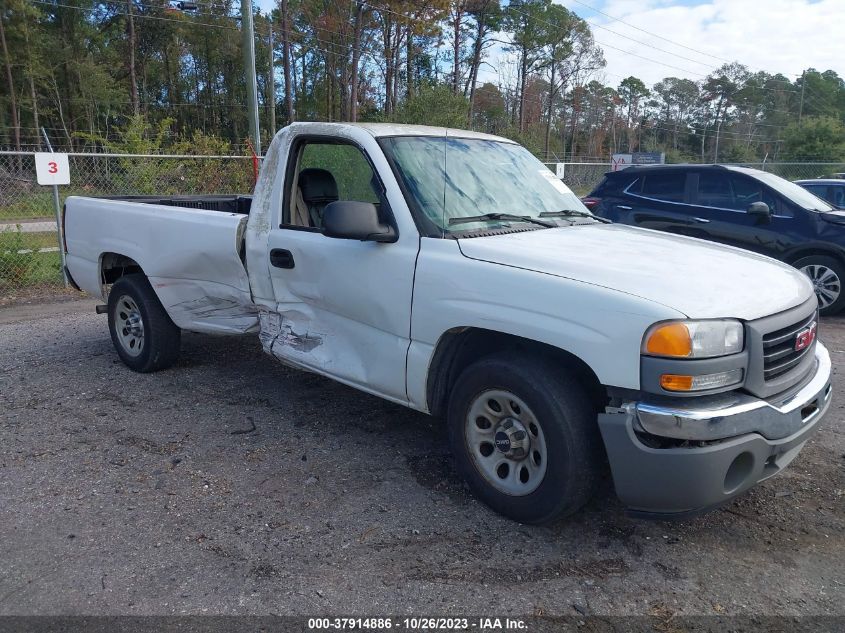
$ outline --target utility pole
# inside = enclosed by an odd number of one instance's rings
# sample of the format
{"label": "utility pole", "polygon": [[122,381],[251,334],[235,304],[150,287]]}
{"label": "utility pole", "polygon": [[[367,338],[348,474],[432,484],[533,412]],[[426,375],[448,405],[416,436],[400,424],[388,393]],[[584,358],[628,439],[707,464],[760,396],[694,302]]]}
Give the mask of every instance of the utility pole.
{"label": "utility pole", "polygon": [[275,88],[274,46],[274,36],[272,19],[269,23],[269,69],[267,81],[268,89],[269,120],[270,128],[268,138],[269,143],[277,130],[275,104],[276,93]]}
{"label": "utility pole", "polygon": [[139,97],[135,64],[136,34],[135,34],[133,14],[133,4],[132,0],[126,0],[127,27],[129,42],[129,48],[128,71],[130,83],[130,98],[133,109],[133,114],[137,117],[140,111]]}
{"label": "utility pole", "polygon": [[802,84],[801,89],[799,110],[798,117],[798,124],[800,128],[802,118],[804,98],[805,84],[805,77],[806,71],[802,71]]}
{"label": "utility pole", "polygon": [[241,0],[242,45],[244,60],[244,67],[247,91],[247,97],[249,112],[249,130],[255,153],[261,156],[258,108],[257,80],[255,66],[254,26],[253,21],[252,0]]}
{"label": "utility pole", "polygon": [[715,139],[714,160],[714,164],[719,162],[718,161],[719,142],[720,136],[720,130],[722,121],[720,117],[717,127]]}
{"label": "utility pole", "polygon": [[288,124],[293,123],[295,118],[293,102],[293,89],[291,75],[291,55],[290,44],[291,34],[289,26],[288,0],[280,0],[281,15],[282,21],[282,37],[285,90],[285,103],[287,119]]}

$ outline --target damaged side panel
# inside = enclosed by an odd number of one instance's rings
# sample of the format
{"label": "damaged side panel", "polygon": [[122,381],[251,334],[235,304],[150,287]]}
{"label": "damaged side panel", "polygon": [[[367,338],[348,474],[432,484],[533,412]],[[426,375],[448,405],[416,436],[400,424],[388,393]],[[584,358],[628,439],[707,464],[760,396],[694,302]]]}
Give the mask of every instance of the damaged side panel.
{"label": "damaged side panel", "polygon": [[[315,327],[313,316],[307,306],[300,305],[282,312],[260,311],[260,337],[263,350],[290,366],[329,376],[341,382],[403,404],[407,404],[404,389],[404,362],[407,340],[401,337],[390,336],[359,323],[325,313],[320,316],[319,328]],[[361,350],[370,350],[365,355]]]}
{"label": "damaged side panel", "polygon": [[82,288],[95,295],[105,295],[106,289],[101,276],[101,264],[109,253],[135,261],[148,278],[162,304],[176,325],[186,330],[219,334],[239,334],[258,330],[258,314],[251,298],[249,282],[241,255],[248,216],[232,213],[114,200],[70,197],[67,202],[69,249],[75,255],[68,260],[74,279],[79,279]]}
{"label": "damaged side panel", "polygon": [[180,328],[192,331],[217,334],[243,334],[256,331],[258,327],[258,309],[250,303],[248,292],[223,284],[210,281],[174,279],[170,278],[150,278],[151,283],[171,318]]}
{"label": "damaged side panel", "polygon": [[176,325],[186,330],[218,334],[242,334],[258,330],[258,310],[252,303],[248,278],[241,257],[242,244],[247,221],[245,216],[225,217],[229,222],[206,223],[193,231],[198,243],[186,248],[176,248],[172,254],[170,250],[159,250],[168,263],[160,269],[167,272],[167,276],[158,276],[148,273],[152,285],[162,303]]}
{"label": "damaged side panel", "polygon": [[[263,349],[287,364],[319,373],[385,398],[406,404],[405,363],[409,343],[411,302],[416,258],[420,241],[402,193],[377,142],[369,132],[359,128],[309,123],[290,125],[277,134],[267,152],[253,200],[247,231],[247,266],[254,304],[261,306],[260,333]],[[309,143],[344,142],[357,146],[369,161],[395,221],[398,234],[397,242],[388,244],[332,238],[315,231],[305,231],[281,225],[286,165],[293,167],[297,152],[290,153],[304,133]],[[292,266],[272,267],[269,255],[274,249],[287,251]],[[372,178],[361,184],[372,186]]]}

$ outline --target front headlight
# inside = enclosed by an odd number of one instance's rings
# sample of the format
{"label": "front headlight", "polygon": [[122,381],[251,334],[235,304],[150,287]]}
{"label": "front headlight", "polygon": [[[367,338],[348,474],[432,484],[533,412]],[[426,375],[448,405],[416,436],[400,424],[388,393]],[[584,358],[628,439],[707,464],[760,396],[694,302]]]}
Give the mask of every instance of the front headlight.
{"label": "front headlight", "polygon": [[651,327],[646,333],[643,341],[642,352],[649,355],[676,358],[687,358],[694,359],[724,356],[741,352],[744,344],[744,332],[742,324],[738,320],[724,319],[719,320],[685,321],[664,322]]}

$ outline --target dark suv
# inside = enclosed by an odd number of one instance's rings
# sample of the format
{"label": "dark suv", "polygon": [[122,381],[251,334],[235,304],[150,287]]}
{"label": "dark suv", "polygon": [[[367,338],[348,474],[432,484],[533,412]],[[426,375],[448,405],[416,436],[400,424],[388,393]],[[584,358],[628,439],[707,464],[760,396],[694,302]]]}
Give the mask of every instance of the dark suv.
{"label": "dark suv", "polygon": [[636,166],[606,174],[602,182],[582,201],[594,214],[616,222],[706,239],[758,252],[791,264],[806,273],[814,284],[822,314],[833,314],[845,307],[845,294],[841,285],[845,282],[845,211],[836,210],[823,200],[797,185],[767,172],[739,167],[715,165],[660,165],[656,166]]}

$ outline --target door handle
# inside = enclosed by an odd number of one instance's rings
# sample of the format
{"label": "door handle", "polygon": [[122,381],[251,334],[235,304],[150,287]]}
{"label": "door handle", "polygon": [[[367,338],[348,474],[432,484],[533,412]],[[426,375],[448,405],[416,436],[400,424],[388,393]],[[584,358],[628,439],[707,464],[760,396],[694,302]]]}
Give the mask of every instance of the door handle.
{"label": "door handle", "polygon": [[698,217],[694,217],[692,218],[695,222],[702,223],[709,223],[710,221],[709,219]]}
{"label": "door handle", "polygon": [[295,264],[293,256],[289,250],[283,249],[272,249],[270,252],[270,262],[272,266],[284,269],[290,269],[294,268]]}
{"label": "door handle", "polygon": [[620,210],[632,210],[632,207],[624,205],[617,205],[616,208]]}

